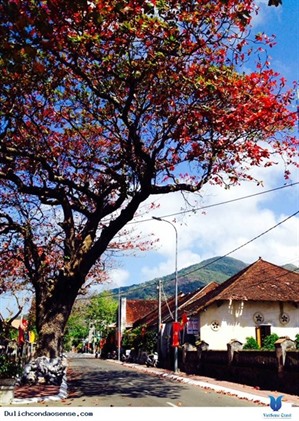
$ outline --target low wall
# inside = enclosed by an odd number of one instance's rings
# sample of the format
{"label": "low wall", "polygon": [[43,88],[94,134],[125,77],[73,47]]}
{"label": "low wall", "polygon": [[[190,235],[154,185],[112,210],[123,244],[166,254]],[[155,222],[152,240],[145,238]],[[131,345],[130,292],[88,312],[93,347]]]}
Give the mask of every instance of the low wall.
{"label": "low wall", "polygon": [[286,355],[285,368],[288,370],[293,370],[299,373],[299,350],[297,351],[287,351]]}
{"label": "low wall", "polygon": [[276,351],[269,351],[232,349],[229,345],[227,351],[204,350],[187,352],[184,363],[180,362],[180,369],[189,374],[196,374],[246,384],[264,389],[275,390],[286,393],[299,395],[299,350],[289,350],[285,348],[283,343],[276,346]]}

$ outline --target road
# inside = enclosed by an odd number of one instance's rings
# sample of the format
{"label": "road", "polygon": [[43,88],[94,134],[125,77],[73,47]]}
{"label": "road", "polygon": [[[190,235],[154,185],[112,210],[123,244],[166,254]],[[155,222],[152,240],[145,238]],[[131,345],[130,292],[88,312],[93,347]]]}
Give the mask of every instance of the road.
{"label": "road", "polygon": [[184,384],[171,381],[107,360],[103,360],[92,358],[81,358],[70,358],[68,374],[68,385],[69,393],[68,397],[61,402],[51,402],[51,406],[82,406],[91,407],[95,406],[106,407],[221,407],[225,406],[234,407],[248,407],[259,406],[252,402],[221,394],[192,385]]}

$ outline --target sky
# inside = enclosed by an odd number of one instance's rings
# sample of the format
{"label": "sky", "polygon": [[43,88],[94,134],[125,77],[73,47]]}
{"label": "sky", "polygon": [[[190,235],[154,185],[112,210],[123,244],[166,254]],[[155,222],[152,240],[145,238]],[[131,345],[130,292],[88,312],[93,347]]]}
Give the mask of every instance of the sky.
{"label": "sky", "polygon": [[[206,259],[226,255],[243,261],[249,264],[261,257],[269,262],[280,265],[290,263],[299,266],[299,214],[280,224],[284,220],[299,210],[299,181],[299,169],[291,168],[290,180],[285,180],[283,164],[267,168],[257,168],[254,175],[264,183],[260,186],[248,182],[228,190],[220,187],[207,185],[197,194],[187,195],[187,200],[198,208],[203,208],[195,213],[191,212],[181,213],[187,209],[184,197],[178,193],[149,199],[160,207],[148,214],[144,218],[138,217],[132,224],[137,232],[147,235],[153,234],[159,241],[155,250],[138,253],[137,255],[119,258],[114,269],[110,271],[111,283],[103,288],[106,289],[136,284],[174,273],[176,254],[177,256],[178,270]],[[283,0],[283,7],[267,7],[268,0],[257,1],[260,7],[260,14],[253,20],[254,32],[264,32],[269,35],[276,34],[276,46],[269,51],[270,55],[271,67],[287,79],[289,87],[293,86],[292,81],[299,81],[299,0]],[[209,207],[209,206],[242,198],[247,196],[252,197],[225,204]],[[172,223],[154,221],[152,216],[160,217]],[[250,241],[267,230],[271,230],[254,241]],[[176,236],[175,227],[178,235],[177,249],[176,253]],[[276,228],[270,229],[278,224]]]}
{"label": "sky", "polygon": [[[292,168],[289,181],[284,179],[284,168],[281,164],[268,168],[256,168],[255,173],[256,178],[263,181],[263,185],[258,186],[254,183],[245,183],[227,190],[218,186],[206,185],[198,194],[189,194],[184,197],[179,193],[158,197],[151,197],[149,203],[154,202],[158,208],[142,217],[138,216],[131,224],[135,231],[145,236],[152,235],[159,240],[154,250],[149,250],[132,255],[116,258],[114,269],[109,272],[111,282],[101,287],[98,291],[137,284],[174,273],[176,255],[179,270],[213,257],[228,255],[249,264],[261,257],[269,262],[280,265],[291,263],[299,267],[299,214],[274,228],[278,224],[299,210],[299,169]],[[268,0],[259,0],[260,12],[254,19],[254,33],[264,32],[270,35],[275,34],[277,45],[270,50],[271,66],[286,78],[291,88],[293,80],[299,81],[299,0],[283,0],[283,7],[267,7]],[[2,297],[1,311],[5,316],[7,304],[11,305],[10,297]],[[201,208],[196,213],[187,211],[186,199],[197,208]],[[163,218],[171,223],[154,221],[152,216]],[[269,230],[271,230],[254,241],[250,241]],[[176,250],[176,231],[178,241]]]}
{"label": "sky", "polygon": [[[275,264],[281,265],[289,263],[299,266],[299,214],[272,228],[299,210],[299,169],[293,168],[289,180],[284,180],[284,169],[281,164],[267,169],[257,168],[254,175],[263,182],[263,186],[252,183],[245,183],[229,190],[216,186],[206,185],[199,194],[187,195],[186,198],[198,208],[203,208],[195,212],[182,212],[187,209],[185,198],[180,194],[150,198],[150,202],[154,201],[158,208],[142,217],[138,217],[132,224],[136,231],[146,235],[154,234],[159,241],[155,250],[141,252],[134,256],[119,257],[116,261],[116,267],[110,272],[111,282],[102,288],[106,289],[136,284],[174,273],[176,252],[175,239],[175,229],[169,223],[152,220],[152,216],[160,217],[174,224],[178,234],[177,252],[178,270],[209,258],[226,255],[243,261],[249,264],[255,261],[260,257]],[[261,8],[261,12],[254,20],[254,30],[277,35],[277,44],[271,51],[272,67],[288,80],[291,87],[294,80],[299,80],[299,0],[283,0],[283,7],[267,7],[268,0],[257,1]],[[1,297],[3,311],[10,298]],[[271,230],[254,241],[250,241],[269,229]],[[248,196],[252,196],[245,199],[233,201]]]}

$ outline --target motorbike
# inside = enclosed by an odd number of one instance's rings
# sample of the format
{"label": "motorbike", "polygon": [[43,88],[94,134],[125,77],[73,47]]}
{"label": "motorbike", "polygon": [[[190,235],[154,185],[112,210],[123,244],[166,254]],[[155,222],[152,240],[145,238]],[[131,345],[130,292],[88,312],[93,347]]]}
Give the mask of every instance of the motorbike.
{"label": "motorbike", "polygon": [[158,363],[158,354],[157,352],[153,352],[155,353],[150,354],[147,356],[146,365],[148,367],[157,367]]}
{"label": "motorbike", "polygon": [[107,356],[107,360],[108,359],[116,360],[118,356],[116,351],[114,349],[112,352],[108,352]]}
{"label": "motorbike", "polygon": [[121,356],[121,361],[124,362],[131,362],[131,358],[130,354],[123,353]]}

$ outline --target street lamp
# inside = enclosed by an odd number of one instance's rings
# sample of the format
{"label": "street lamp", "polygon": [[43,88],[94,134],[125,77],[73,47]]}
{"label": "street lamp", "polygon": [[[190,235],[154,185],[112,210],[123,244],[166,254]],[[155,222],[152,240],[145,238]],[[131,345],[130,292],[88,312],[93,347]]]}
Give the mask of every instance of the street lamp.
{"label": "street lamp", "polygon": [[[169,224],[174,228],[175,232],[175,310],[174,321],[177,322],[178,320],[178,275],[177,270],[178,250],[178,233],[176,228],[174,224],[168,220],[153,216],[153,219],[161,222],[165,222]],[[178,372],[178,347],[174,346],[174,372]]]}

